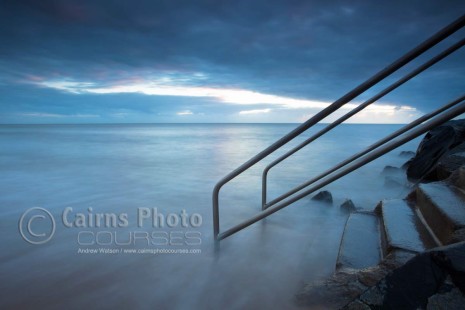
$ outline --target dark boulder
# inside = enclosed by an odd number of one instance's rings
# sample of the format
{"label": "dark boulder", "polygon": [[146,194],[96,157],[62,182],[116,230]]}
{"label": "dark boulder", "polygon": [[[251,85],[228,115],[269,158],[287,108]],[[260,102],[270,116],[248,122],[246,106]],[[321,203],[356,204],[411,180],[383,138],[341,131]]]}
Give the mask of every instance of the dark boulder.
{"label": "dark boulder", "polygon": [[[342,309],[353,309],[354,302],[357,302],[368,306],[372,309],[433,309],[439,297],[447,297],[448,304],[457,304],[457,301],[462,301],[465,293],[465,241],[447,246],[435,248],[417,255],[410,260],[404,265],[392,271],[383,279],[374,286],[365,291],[361,296]],[[449,292],[453,292],[453,296],[437,296]],[[449,285],[446,280],[449,276],[452,281]]]}
{"label": "dark boulder", "polygon": [[322,202],[332,204],[333,202],[332,194],[328,191],[321,191],[310,199]]}
{"label": "dark boulder", "polygon": [[436,293],[443,283],[447,275],[446,271],[439,267],[434,261],[431,255],[418,255],[403,266],[396,270],[385,278],[385,285],[386,289],[383,301],[383,306],[387,309],[412,309],[425,308],[428,302],[428,298]]}
{"label": "dark boulder", "polygon": [[353,212],[357,210],[357,207],[356,209],[355,205],[352,200],[348,199],[346,199],[340,206],[341,209],[349,212]]}
{"label": "dark boulder", "polygon": [[427,310],[446,309],[465,309],[465,295],[461,294],[459,290],[455,288],[453,288],[448,291],[438,294],[431,296],[428,301]]}
{"label": "dark boulder", "polygon": [[403,175],[404,173],[401,168],[396,167],[388,165],[386,166],[385,166],[382,172],[383,175]]}
{"label": "dark boulder", "polygon": [[413,158],[411,159],[410,159],[401,166],[401,169],[405,171],[408,170],[406,169],[410,166],[410,162],[411,163]]}
{"label": "dark boulder", "polygon": [[438,163],[434,171],[435,172],[435,176],[438,180],[442,180],[446,179],[451,176],[454,171],[458,170],[461,166],[465,165],[465,143],[461,143],[461,144],[455,147],[446,155],[441,158]]}
{"label": "dark boulder", "polygon": [[418,148],[415,156],[408,165],[407,170],[407,176],[410,181],[415,182],[422,180],[434,180],[434,174],[431,174],[440,159],[451,150],[458,145],[465,141],[465,119],[463,120],[450,121],[429,131],[422,140]]}
{"label": "dark boulder", "polygon": [[451,277],[452,281],[463,294],[465,294],[465,242],[461,242],[452,245],[443,247],[435,249],[429,252],[436,264],[443,270]]}
{"label": "dark boulder", "polygon": [[440,292],[441,289],[447,276],[450,276],[454,285],[463,293],[465,293],[465,244],[463,242],[444,247],[436,248],[418,255],[401,267],[386,277],[386,293],[384,297],[383,306],[389,309],[415,309],[426,306],[429,297]]}
{"label": "dark boulder", "polygon": [[415,156],[415,152],[411,151],[401,151],[399,154],[399,156],[404,157],[411,158]]}

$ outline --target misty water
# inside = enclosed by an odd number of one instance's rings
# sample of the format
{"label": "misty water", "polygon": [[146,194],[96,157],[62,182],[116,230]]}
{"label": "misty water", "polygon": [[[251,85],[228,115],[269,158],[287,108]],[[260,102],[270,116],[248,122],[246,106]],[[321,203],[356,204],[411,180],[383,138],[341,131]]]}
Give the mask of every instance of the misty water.
{"label": "misty water", "polygon": [[[403,197],[408,193],[403,188],[386,188],[380,173],[385,165],[401,166],[407,159],[398,155],[403,150],[415,150],[419,140],[410,142],[361,169],[326,187],[334,196],[334,206],[323,205],[306,198],[224,240],[216,251],[213,243],[211,193],[216,182],[233,169],[294,128],[295,124],[165,124],[157,125],[0,125],[0,210],[2,245],[0,256],[0,308],[37,307],[51,309],[115,308],[168,309],[239,309],[247,308],[288,309],[295,308],[294,297],[304,283],[324,278],[334,271],[339,244],[347,215],[338,206],[347,198],[352,199],[357,207],[370,210],[383,198]],[[269,172],[269,197],[274,198],[397,129],[401,125],[342,125]],[[228,229],[260,211],[261,189],[261,172],[265,165],[284,151],[280,151],[222,188],[220,199],[221,230]],[[20,236],[18,224],[22,214],[33,206],[47,209],[56,221],[56,231],[48,243],[37,245],[29,244]],[[115,227],[66,227],[62,221],[64,209],[71,207],[73,211],[68,216],[71,220],[78,212],[88,216],[100,213],[127,214],[127,224]],[[189,216],[195,214],[203,220],[197,227],[153,227],[150,218],[138,227],[137,214],[141,207],[164,215],[179,214],[184,209]],[[83,231],[109,231],[120,240],[130,240],[130,245],[79,245],[78,234]],[[174,254],[128,253],[104,254],[77,253],[84,248],[130,249],[200,249],[202,253]],[[177,245],[154,245],[130,239],[132,232],[160,233],[175,233]],[[324,125],[317,126],[289,145],[294,145]],[[186,231],[195,232],[190,237],[185,235]]]}

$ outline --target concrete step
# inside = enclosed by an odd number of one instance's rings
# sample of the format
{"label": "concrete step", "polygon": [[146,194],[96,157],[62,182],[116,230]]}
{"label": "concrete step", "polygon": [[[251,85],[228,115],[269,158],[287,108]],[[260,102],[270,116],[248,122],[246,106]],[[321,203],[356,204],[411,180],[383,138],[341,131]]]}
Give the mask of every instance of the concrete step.
{"label": "concrete step", "polygon": [[399,199],[383,200],[378,208],[381,214],[382,237],[383,253],[386,255],[394,250],[398,249],[416,252],[421,252],[427,249],[432,248],[438,245],[427,229],[414,209],[411,208],[406,201]]}
{"label": "concrete step", "polygon": [[336,268],[338,269],[345,268],[361,269],[377,265],[382,260],[379,229],[379,221],[377,216],[373,214],[355,212],[350,215],[346,223],[339,251]]}
{"label": "concrete step", "polygon": [[416,190],[416,204],[426,221],[440,241],[444,244],[449,244],[452,236],[456,230],[465,228],[465,195],[460,189],[442,182],[434,182],[436,183],[420,184]]}

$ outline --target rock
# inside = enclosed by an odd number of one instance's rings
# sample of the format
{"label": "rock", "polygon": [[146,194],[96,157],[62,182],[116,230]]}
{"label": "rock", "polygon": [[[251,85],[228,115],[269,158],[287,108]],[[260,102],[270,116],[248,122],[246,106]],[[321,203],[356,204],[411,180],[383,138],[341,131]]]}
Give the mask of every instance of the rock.
{"label": "rock", "polygon": [[333,202],[332,194],[328,191],[321,191],[313,197],[311,199],[316,201],[320,201],[325,203],[332,204]]}
{"label": "rock", "polygon": [[407,176],[410,181],[414,182],[425,179],[426,180],[434,181],[434,172],[431,176],[431,172],[435,169],[438,162],[442,156],[448,153],[451,149],[465,141],[465,120],[458,120],[454,121],[450,121],[429,131],[422,140],[418,148],[415,156],[408,165],[407,172]]}
{"label": "rock", "polygon": [[404,163],[401,167],[402,170],[406,171],[409,166],[410,166],[410,162],[411,163],[413,158]]}
{"label": "rock", "polygon": [[453,283],[465,294],[465,242],[458,243],[447,246],[434,249],[428,252],[434,260],[437,265],[450,275]]}
{"label": "rock", "polygon": [[436,310],[459,309],[465,309],[465,296],[457,289],[455,288],[448,292],[441,294],[437,294],[432,296],[428,299],[427,310]]}
{"label": "rock", "polygon": [[[386,277],[370,288],[361,294],[357,300],[375,309],[425,309],[428,305],[428,309],[463,309],[464,302],[465,282],[465,241],[447,246],[435,248],[417,255],[412,258],[404,265],[388,273]],[[360,277],[364,274],[359,274],[359,282],[364,285],[372,283],[377,279],[376,274],[372,274],[376,279],[365,278],[363,282]],[[351,302],[343,309],[351,309],[347,307],[355,301]],[[463,306],[461,308],[454,307],[459,304]],[[450,307],[443,306],[446,304],[450,305]]]}
{"label": "rock", "polygon": [[314,308],[329,309],[339,309],[350,301],[357,297],[362,292],[367,289],[357,281],[357,276],[355,273],[347,272],[337,272],[336,274],[325,280],[310,284],[307,284],[300,293],[296,295],[296,303],[300,306],[306,306]]}
{"label": "rock", "polygon": [[[296,302],[301,306],[306,306],[312,309],[338,309],[345,305],[344,309],[370,309],[368,305],[382,305],[386,288],[383,282],[386,275],[403,264],[409,258],[415,255],[411,252],[397,250],[390,253],[383,262],[376,266],[371,267],[359,270],[351,269],[350,268],[338,271],[328,279],[305,285],[299,294],[296,295]],[[355,299],[363,294],[364,298]],[[370,287],[374,288],[372,291]],[[362,306],[367,305],[367,307]]]}
{"label": "rock", "polygon": [[446,182],[452,185],[462,189],[465,190],[465,165],[462,165],[462,166],[452,172],[452,173]]}
{"label": "rock", "polygon": [[402,178],[390,176],[386,176],[385,178],[384,185],[385,186],[389,188],[396,188],[403,187],[404,185],[403,181],[400,179]]}
{"label": "rock", "polygon": [[383,306],[385,291],[385,286],[384,279],[381,283],[376,286],[372,287],[366,291],[361,295],[359,299],[364,303],[370,306],[370,308],[374,307],[378,308],[382,306]]}
{"label": "rock", "polygon": [[398,268],[414,257],[415,257],[416,253],[400,249],[394,249],[386,256],[382,263],[384,265],[388,268],[392,270]]}
{"label": "rock", "polygon": [[353,200],[347,199],[340,205],[340,208],[344,210],[349,212],[353,212],[357,210],[357,209],[352,201]]}
{"label": "rock", "polygon": [[386,276],[389,270],[389,269],[382,265],[377,266],[363,269],[358,272],[358,278],[359,282],[368,287],[371,287],[375,285],[382,279]]}
{"label": "rock", "polygon": [[465,241],[465,228],[464,228],[454,231],[454,233],[452,235],[449,243],[452,244],[452,243],[456,243],[460,242]]}
{"label": "rock", "polygon": [[411,151],[401,151],[399,154],[399,156],[403,157],[407,157],[410,158],[415,156],[415,152]]}
{"label": "rock", "polygon": [[396,167],[388,165],[387,166],[386,165],[381,173],[384,175],[403,175],[404,173],[401,168]]}
{"label": "rock", "polygon": [[451,176],[454,171],[458,170],[461,166],[465,164],[465,143],[461,143],[461,144],[455,147],[447,154],[440,159],[435,169],[435,176],[437,180],[443,180]]}
{"label": "rock", "polygon": [[395,270],[385,278],[386,286],[386,290],[383,302],[383,307],[389,309],[410,309],[425,308],[429,297],[435,294],[446,278],[446,272],[436,264],[431,255],[427,252],[416,256],[401,267]]}

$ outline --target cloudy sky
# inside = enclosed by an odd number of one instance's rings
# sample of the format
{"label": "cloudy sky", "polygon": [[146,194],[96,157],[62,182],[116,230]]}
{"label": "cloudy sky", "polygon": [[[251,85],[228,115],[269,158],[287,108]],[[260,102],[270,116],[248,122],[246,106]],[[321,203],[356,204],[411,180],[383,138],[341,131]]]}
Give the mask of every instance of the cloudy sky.
{"label": "cloudy sky", "polygon": [[[353,1],[248,0],[136,1],[0,0],[0,123],[26,123],[243,122],[301,122],[331,103],[441,28],[465,13],[464,0],[432,1]],[[465,89],[465,49],[463,48],[444,61],[429,69],[410,84],[403,86],[354,118],[352,122],[399,123],[407,122],[463,94]],[[434,55],[465,36],[464,28],[379,86],[367,92],[345,107],[346,112]]]}

